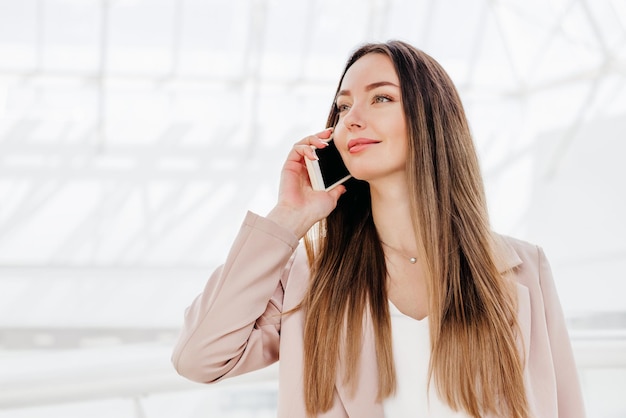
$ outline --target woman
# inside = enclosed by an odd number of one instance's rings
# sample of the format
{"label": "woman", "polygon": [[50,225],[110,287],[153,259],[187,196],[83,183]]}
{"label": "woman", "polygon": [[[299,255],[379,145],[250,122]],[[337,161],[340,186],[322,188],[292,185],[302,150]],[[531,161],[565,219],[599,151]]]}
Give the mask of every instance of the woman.
{"label": "woman", "polygon": [[[224,265],[213,274],[205,289],[186,312],[184,328],[172,357],[179,374],[207,384],[266,366],[279,359],[279,417],[382,417],[415,416],[582,417],[584,413],[571,347],[547,260],[538,247],[490,232],[478,162],[461,102],[450,78],[434,59],[404,42],[394,41],[383,44],[367,44],[355,52],[346,65],[328,120],[328,129],[297,142],[289,154],[282,172],[278,202],[265,218],[249,213]],[[324,148],[331,134],[353,179],[328,192],[312,190],[303,159],[316,159],[312,148]],[[297,245],[304,236],[306,251]]]}

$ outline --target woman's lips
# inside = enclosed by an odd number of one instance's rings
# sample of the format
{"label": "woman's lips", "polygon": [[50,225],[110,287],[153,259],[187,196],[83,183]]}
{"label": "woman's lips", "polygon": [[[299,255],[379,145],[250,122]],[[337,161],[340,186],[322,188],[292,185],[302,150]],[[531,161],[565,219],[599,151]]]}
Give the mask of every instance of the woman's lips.
{"label": "woman's lips", "polygon": [[365,149],[371,145],[381,142],[376,140],[365,138],[356,138],[358,139],[353,139],[348,142],[347,146],[350,153],[357,153]]}

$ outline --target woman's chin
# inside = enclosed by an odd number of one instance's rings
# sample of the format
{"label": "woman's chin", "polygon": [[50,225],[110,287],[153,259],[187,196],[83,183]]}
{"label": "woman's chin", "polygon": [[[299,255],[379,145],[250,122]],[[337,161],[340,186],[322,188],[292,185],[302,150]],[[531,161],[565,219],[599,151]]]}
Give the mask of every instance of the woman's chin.
{"label": "woman's chin", "polygon": [[357,168],[351,169],[349,171],[353,177],[359,180],[370,182],[382,178],[389,176],[389,172],[379,169],[373,169],[371,167],[359,169]]}
{"label": "woman's chin", "polygon": [[352,176],[354,178],[358,180],[366,181],[368,182],[381,174],[376,171],[370,169],[372,168],[358,167],[349,167],[348,170]]}

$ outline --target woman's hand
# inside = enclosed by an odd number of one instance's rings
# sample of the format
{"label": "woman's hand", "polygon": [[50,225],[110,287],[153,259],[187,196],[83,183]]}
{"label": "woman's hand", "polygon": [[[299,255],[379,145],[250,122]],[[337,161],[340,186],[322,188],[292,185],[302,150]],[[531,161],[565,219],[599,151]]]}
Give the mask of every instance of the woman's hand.
{"label": "woman's hand", "polygon": [[267,218],[291,230],[299,239],[317,222],[330,214],[335,207],[339,198],[345,191],[345,187],[341,184],[328,192],[313,190],[308,175],[304,159],[308,157],[311,161],[317,158],[311,146],[322,149],[328,145],[325,141],[329,139],[332,133],[332,127],[314,135],[309,136],[296,143],[290,152],[282,169],[278,200],[277,204],[268,215]]}

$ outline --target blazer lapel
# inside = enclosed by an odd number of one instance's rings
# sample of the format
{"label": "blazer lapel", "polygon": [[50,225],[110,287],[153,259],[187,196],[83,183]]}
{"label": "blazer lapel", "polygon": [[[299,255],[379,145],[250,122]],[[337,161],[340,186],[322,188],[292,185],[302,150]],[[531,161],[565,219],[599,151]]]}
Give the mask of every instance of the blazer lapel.
{"label": "blazer lapel", "polygon": [[[531,324],[531,306],[529,289],[515,280],[517,295],[517,320],[520,331],[518,338],[518,346],[524,356],[528,355],[530,348]],[[522,260],[514,249],[506,240],[503,236],[494,233],[494,237],[496,260],[496,265],[499,271],[503,276],[511,273],[517,267],[522,264]]]}
{"label": "blazer lapel", "polygon": [[505,237],[495,233],[492,234],[494,248],[495,262],[497,268],[500,273],[503,274],[512,270],[523,262],[513,247],[506,241]]}
{"label": "blazer lapel", "polygon": [[367,418],[384,418],[384,412],[382,404],[376,402],[378,391],[378,375],[377,360],[375,348],[375,339],[373,329],[373,325],[369,309],[365,309],[363,334],[360,358],[357,368],[359,374],[357,378],[358,385],[353,395],[349,387],[343,384],[343,380],[345,366],[340,357],[336,386],[337,391],[346,412],[349,417]]}

